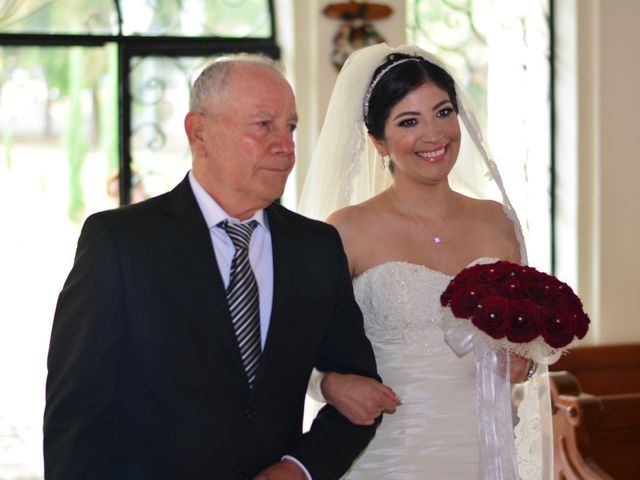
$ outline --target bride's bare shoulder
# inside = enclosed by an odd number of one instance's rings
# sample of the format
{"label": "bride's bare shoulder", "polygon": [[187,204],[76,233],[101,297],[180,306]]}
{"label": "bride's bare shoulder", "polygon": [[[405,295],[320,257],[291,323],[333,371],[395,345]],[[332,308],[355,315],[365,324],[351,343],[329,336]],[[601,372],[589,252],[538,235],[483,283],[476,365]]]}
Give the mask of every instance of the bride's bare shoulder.
{"label": "bride's bare shoulder", "polygon": [[379,217],[384,211],[384,205],[380,203],[376,196],[364,202],[338,210],[328,217],[327,222],[333,225],[339,232],[349,263],[350,271],[353,277],[362,271],[361,266],[371,254],[371,240],[380,234],[380,226],[383,222]]}
{"label": "bride's bare shoulder", "polygon": [[513,231],[513,222],[506,212],[503,204],[493,200],[481,200],[468,197],[464,197],[469,213],[477,220],[485,224],[493,230],[497,229],[500,231]]}
{"label": "bride's bare shoulder", "polygon": [[513,218],[508,215],[503,204],[492,200],[482,200],[465,197],[468,217],[472,219],[472,223],[475,227],[474,230],[479,238],[486,238],[487,243],[490,243],[500,254],[502,258],[513,261],[519,261],[520,255],[520,245],[517,238],[516,229]]}
{"label": "bride's bare shoulder", "polygon": [[327,222],[333,225],[338,230],[347,250],[362,248],[363,241],[373,235],[379,234],[380,224],[385,212],[385,201],[378,195],[361,203],[343,208],[335,212],[328,217]]}
{"label": "bride's bare shoulder", "polygon": [[327,218],[327,222],[335,226],[341,233],[347,233],[364,230],[382,213],[384,206],[379,195],[358,204],[345,207],[334,212]]}

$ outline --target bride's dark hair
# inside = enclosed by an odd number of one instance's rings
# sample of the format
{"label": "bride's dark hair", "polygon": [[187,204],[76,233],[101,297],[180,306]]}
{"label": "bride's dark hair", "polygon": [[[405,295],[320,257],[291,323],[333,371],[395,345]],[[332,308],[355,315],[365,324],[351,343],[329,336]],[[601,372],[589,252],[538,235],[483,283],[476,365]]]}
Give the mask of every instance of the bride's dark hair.
{"label": "bride's dark hair", "polygon": [[370,134],[377,139],[382,139],[384,135],[384,124],[392,108],[408,94],[425,83],[431,82],[446,92],[456,112],[459,112],[454,80],[447,71],[423,58],[404,54],[395,53],[387,56],[385,62],[376,69],[372,77],[370,91],[365,99],[365,124]]}

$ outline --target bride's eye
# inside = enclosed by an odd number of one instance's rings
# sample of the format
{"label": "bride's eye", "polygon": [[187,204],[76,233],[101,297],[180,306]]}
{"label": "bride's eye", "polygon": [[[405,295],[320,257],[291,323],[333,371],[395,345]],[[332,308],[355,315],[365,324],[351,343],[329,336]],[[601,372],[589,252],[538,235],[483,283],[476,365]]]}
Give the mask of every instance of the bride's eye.
{"label": "bride's eye", "polygon": [[409,119],[405,119],[398,123],[398,126],[401,127],[409,127],[417,125],[418,122],[417,119],[413,118],[407,118]]}
{"label": "bride's eye", "polygon": [[451,115],[454,111],[452,107],[446,107],[441,109],[436,112],[436,118],[445,118]]}

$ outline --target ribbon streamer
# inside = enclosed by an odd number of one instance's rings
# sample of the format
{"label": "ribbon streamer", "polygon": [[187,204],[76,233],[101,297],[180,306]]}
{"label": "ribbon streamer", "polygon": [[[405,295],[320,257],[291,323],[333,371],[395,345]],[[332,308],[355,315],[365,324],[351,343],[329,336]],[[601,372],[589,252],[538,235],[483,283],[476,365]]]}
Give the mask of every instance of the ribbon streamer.
{"label": "ribbon streamer", "polygon": [[445,331],[445,341],[460,358],[473,351],[475,357],[476,401],[477,420],[480,443],[480,463],[482,470],[482,480],[512,480],[520,478],[518,472],[512,417],[511,396],[511,387],[509,375],[509,354],[503,351],[495,352],[484,338],[467,329],[455,328]]}

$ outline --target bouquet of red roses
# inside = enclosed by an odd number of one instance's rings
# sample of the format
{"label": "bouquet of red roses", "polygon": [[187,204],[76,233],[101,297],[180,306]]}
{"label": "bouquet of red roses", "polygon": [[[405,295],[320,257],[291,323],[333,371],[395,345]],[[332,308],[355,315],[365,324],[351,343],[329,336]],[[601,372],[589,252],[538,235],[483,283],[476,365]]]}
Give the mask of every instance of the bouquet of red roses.
{"label": "bouquet of red roses", "polygon": [[582,339],[587,333],[589,321],[580,300],[569,286],[553,276],[539,271],[534,268],[503,261],[487,264],[478,264],[465,268],[453,278],[441,296],[441,305],[448,308],[457,322],[463,319],[488,336],[493,344],[529,358],[540,359],[558,356],[575,338]]}

